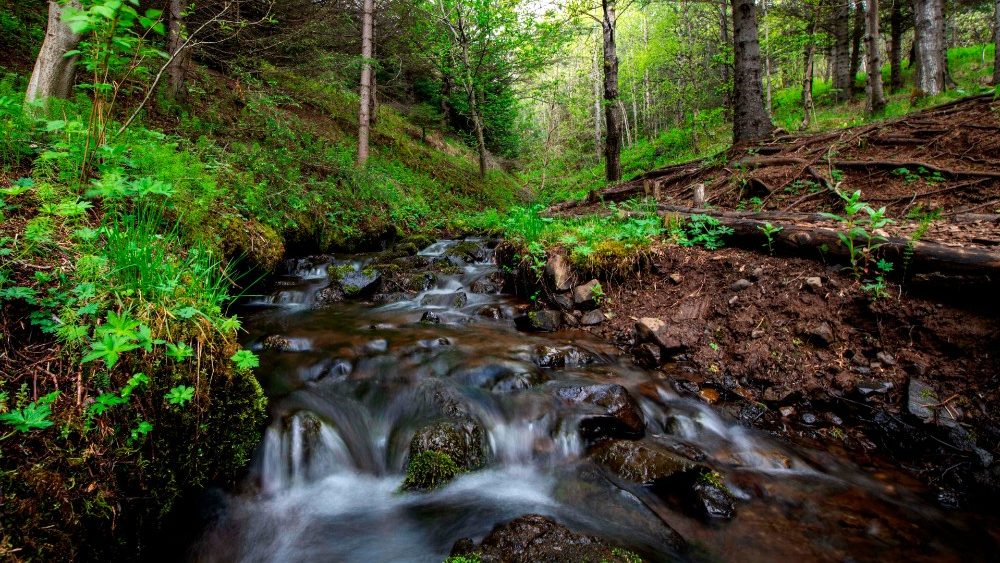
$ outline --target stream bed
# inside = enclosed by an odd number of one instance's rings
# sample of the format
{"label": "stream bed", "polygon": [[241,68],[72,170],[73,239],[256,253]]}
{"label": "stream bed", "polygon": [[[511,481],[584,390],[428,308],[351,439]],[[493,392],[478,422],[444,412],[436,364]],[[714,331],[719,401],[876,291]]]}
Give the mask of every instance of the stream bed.
{"label": "stream bed", "polygon": [[[629,549],[650,561],[918,561],[985,560],[996,555],[996,542],[980,516],[947,511],[930,500],[922,485],[899,470],[858,465],[837,452],[798,446],[756,430],[679,389],[669,372],[640,370],[610,345],[574,330],[543,334],[519,332],[512,320],[526,305],[485,282],[497,271],[490,253],[485,251],[474,260],[455,260],[450,274],[434,276],[422,290],[378,305],[356,299],[317,308],[317,298],[330,283],[330,269],[364,277],[366,256],[290,260],[270,295],[249,302],[243,315],[248,345],[262,357],[258,375],[271,400],[271,419],[244,485],[226,494],[219,514],[191,554],[195,561],[443,561],[462,537],[478,542],[495,526],[526,514],[545,515],[574,531]],[[422,429],[456,417],[474,423],[481,468],[461,474],[442,487],[430,491],[402,490],[412,440]],[[458,241],[441,241],[419,252],[424,261],[449,260],[446,251]],[[719,504],[695,494],[707,484],[729,493]],[[683,464],[678,477],[669,477],[664,460]]]}

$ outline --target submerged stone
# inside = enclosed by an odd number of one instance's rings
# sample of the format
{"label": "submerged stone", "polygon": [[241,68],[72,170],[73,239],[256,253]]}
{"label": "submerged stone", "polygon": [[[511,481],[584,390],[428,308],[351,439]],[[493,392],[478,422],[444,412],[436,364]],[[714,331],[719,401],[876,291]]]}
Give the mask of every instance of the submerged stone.
{"label": "submerged stone", "polygon": [[638,404],[625,388],[616,384],[598,384],[588,386],[559,388],[556,392],[557,398],[567,403],[576,404],[589,404],[604,414],[585,417],[580,423],[579,428],[582,436],[589,441],[597,441],[609,438],[621,438],[634,439],[642,437],[645,430],[645,420]]}

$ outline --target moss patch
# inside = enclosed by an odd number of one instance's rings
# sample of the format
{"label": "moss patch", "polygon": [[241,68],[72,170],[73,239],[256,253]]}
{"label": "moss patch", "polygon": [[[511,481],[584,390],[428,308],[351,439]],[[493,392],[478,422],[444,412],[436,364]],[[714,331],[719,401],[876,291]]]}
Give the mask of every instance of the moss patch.
{"label": "moss patch", "polygon": [[407,465],[406,476],[401,487],[403,491],[426,490],[432,490],[444,485],[463,472],[449,454],[430,450],[418,453],[410,459]]}

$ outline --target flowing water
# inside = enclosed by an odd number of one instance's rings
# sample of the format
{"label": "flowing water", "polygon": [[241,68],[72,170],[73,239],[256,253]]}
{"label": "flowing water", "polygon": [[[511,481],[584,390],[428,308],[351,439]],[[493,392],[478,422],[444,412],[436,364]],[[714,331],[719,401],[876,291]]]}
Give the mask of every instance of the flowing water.
{"label": "flowing water", "polygon": [[[349,302],[322,309],[311,308],[317,292],[328,284],[327,262],[291,261],[272,295],[250,302],[245,318],[249,343],[262,356],[261,381],[272,400],[271,419],[244,486],[227,495],[220,515],[194,551],[200,561],[443,561],[458,538],[480,539],[495,525],[527,513],[547,514],[568,527],[630,548],[651,560],[768,561],[813,560],[839,561],[984,559],[982,553],[996,554],[995,540],[973,516],[947,514],[928,501],[917,483],[891,470],[861,467],[840,456],[821,450],[794,447],[750,429],[698,400],[679,396],[663,373],[639,370],[613,348],[576,331],[537,336],[518,332],[510,320],[492,320],[477,314],[485,305],[498,308],[510,319],[518,302],[509,296],[473,294],[468,286],[496,269],[489,261],[464,265],[460,274],[439,277],[435,286],[410,299],[377,308]],[[721,474],[736,498],[737,517],[729,522],[706,523],[685,513],[663,490],[621,482],[589,461],[579,423],[595,414],[592,406],[560,399],[559,389],[610,383],[624,385],[642,408],[648,437],[679,451],[694,451]],[[482,423],[489,452],[487,468],[463,475],[433,492],[400,492],[410,439],[420,427],[440,418],[442,395],[450,397]],[[682,554],[671,548],[669,525],[690,544]],[[438,257],[454,242],[443,240],[420,253],[428,258]],[[271,334],[283,337],[282,351],[266,350],[263,343]],[[364,256],[331,261],[358,270],[365,266]],[[419,322],[428,309],[440,316],[441,324]],[[468,300],[452,299],[462,291]]]}

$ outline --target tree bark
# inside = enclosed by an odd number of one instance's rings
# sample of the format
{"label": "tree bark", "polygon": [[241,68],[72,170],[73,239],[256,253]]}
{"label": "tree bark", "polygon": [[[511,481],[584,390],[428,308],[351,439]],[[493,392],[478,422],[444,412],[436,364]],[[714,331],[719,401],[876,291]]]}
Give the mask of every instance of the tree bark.
{"label": "tree bark", "polygon": [[892,4],[890,19],[890,92],[894,93],[899,91],[902,87],[902,48],[903,26],[902,0],[891,0]]}
{"label": "tree bark", "polygon": [[595,151],[597,160],[599,163],[603,156],[603,143],[601,122],[603,117],[601,109],[602,90],[601,83],[601,76],[598,58],[598,53],[595,49],[592,59],[593,66],[592,73],[594,96],[594,133]]}
{"label": "tree bark", "polygon": [[371,123],[370,111],[371,107],[372,83],[372,47],[374,0],[363,0],[362,7],[361,75],[359,93],[358,151],[357,162],[359,166],[363,166],[367,161],[369,154],[369,139]]}
{"label": "tree bark", "polygon": [[852,80],[850,72],[851,57],[850,42],[850,21],[851,17],[850,6],[850,0],[834,0],[836,3],[833,32],[834,39],[832,64],[833,68],[833,85],[838,103],[845,101],[851,96],[851,84]]}
{"label": "tree bark", "polygon": [[733,144],[738,145],[768,136],[773,131],[773,125],[765,107],[761,77],[760,51],[755,0],[732,0],[734,36],[734,97]]}
{"label": "tree bark", "polygon": [[994,26],[994,35],[995,53],[994,60],[993,83],[996,86],[1000,86],[1000,0],[996,0],[995,3]]}
{"label": "tree bark", "polygon": [[166,72],[168,77],[167,84],[167,96],[172,99],[177,99],[185,94],[185,79],[190,60],[190,50],[185,45],[185,32],[184,9],[182,0],[170,0],[168,7],[167,21],[168,25],[168,52],[172,58],[167,67]]}
{"label": "tree bark", "polygon": [[[48,23],[44,40],[34,66],[26,92],[26,101],[30,102],[41,99],[52,98],[68,98],[72,92],[75,76],[76,56],[66,57],[67,52],[76,48],[82,38],[73,32],[62,22],[63,4],[56,0],[50,0]],[[78,9],[80,5],[78,0],[71,0],[68,5]]]}
{"label": "tree bark", "polygon": [[915,32],[914,43],[917,61],[916,84],[919,96],[931,96],[939,94],[945,90],[945,63],[942,57],[944,46],[942,0],[912,0],[915,14]]}
{"label": "tree bark", "polygon": [[604,72],[604,107],[606,123],[605,155],[606,167],[606,179],[610,182],[617,182],[621,180],[621,165],[620,161],[622,126],[622,111],[619,102],[618,71],[618,63],[615,38],[616,24],[615,0],[602,0],[602,6],[603,16],[602,20],[603,42]]}
{"label": "tree bark", "polygon": [[813,92],[815,48],[815,33],[817,22],[817,15],[815,7],[806,30],[808,39],[804,51],[804,58],[802,92],[803,120],[801,126],[802,129],[806,129],[810,126],[814,109]]}
{"label": "tree bark", "polygon": [[866,108],[869,115],[879,114],[885,109],[886,101],[884,96],[881,70],[882,66],[881,49],[879,43],[880,39],[879,22],[879,7],[878,0],[867,0],[869,9],[866,14],[866,27],[865,42],[867,75],[866,84]]}
{"label": "tree bark", "polygon": [[850,64],[850,69],[849,92],[852,98],[857,92],[857,82],[856,78],[860,68],[862,40],[865,25],[864,21],[864,6],[862,0],[855,0],[854,20],[852,34],[852,46]]}
{"label": "tree bark", "polygon": [[[724,113],[727,120],[732,115],[733,105],[733,94],[730,75],[730,66],[728,62],[724,60],[721,66],[721,77],[724,96],[723,103]],[[720,0],[719,9],[720,41],[722,45],[726,47],[732,45],[729,31],[728,0]]]}

